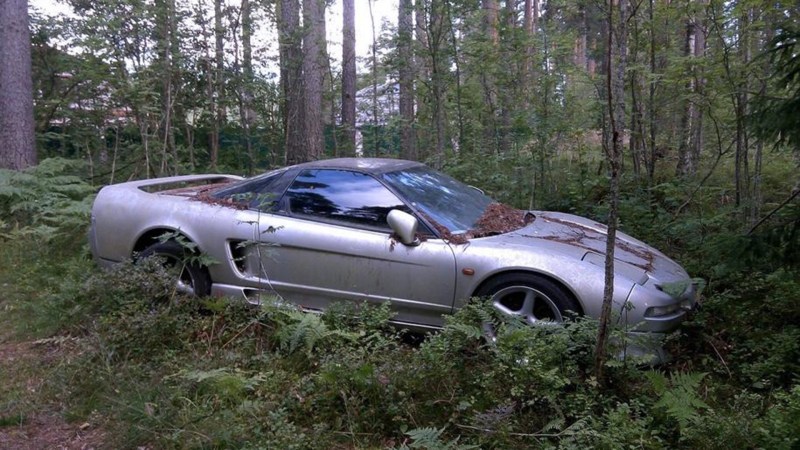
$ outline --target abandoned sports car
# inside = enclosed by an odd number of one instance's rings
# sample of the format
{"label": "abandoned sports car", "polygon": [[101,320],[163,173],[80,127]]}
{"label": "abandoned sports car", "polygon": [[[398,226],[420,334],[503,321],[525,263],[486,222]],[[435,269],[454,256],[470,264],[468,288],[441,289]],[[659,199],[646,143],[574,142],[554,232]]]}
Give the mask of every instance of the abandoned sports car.
{"label": "abandoned sports car", "polygon": [[[455,312],[474,297],[487,297],[503,313],[520,316],[532,324],[560,322],[570,313],[599,317],[603,297],[606,226],[591,220],[563,213],[518,210],[497,203],[483,192],[416,162],[391,159],[349,158],[317,161],[278,169],[249,179],[224,175],[192,175],[128,182],[104,187],[99,193],[92,209],[90,243],[95,260],[102,266],[158,254],[176,267],[178,289],[198,295],[237,296],[256,302],[265,295],[276,295],[309,310],[322,310],[336,301],[391,302],[397,323],[413,328],[434,328],[443,325],[443,315]],[[675,329],[695,304],[696,290],[683,268],[656,249],[620,232],[615,247],[614,317],[639,332],[660,333]],[[194,253],[207,255],[207,265],[187,256]],[[686,286],[678,292],[663,286]]]}

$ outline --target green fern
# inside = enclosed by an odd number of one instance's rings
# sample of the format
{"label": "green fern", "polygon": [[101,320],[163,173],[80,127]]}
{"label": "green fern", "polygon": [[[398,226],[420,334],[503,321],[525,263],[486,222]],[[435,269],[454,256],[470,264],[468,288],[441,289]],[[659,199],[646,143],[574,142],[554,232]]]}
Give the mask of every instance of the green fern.
{"label": "green fern", "polygon": [[0,170],[0,214],[7,218],[0,228],[0,236],[7,238],[28,238],[48,241],[54,238],[88,226],[93,196],[95,189],[80,178],[69,173],[78,171],[85,165],[80,161],[55,158],[42,161],[39,165],[23,171]]}
{"label": "green fern", "polygon": [[329,329],[328,327],[319,315],[308,313],[304,313],[298,310],[287,310],[282,311],[284,319],[278,319],[281,325],[278,337],[282,349],[290,354],[295,352],[302,348],[309,357],[320,342],[335,337],[346,339],[351,341],[357,339],[357,334],[335,329]]}
{"label": "green fern", "polygon": [[662,373],[655,371],[650,371],[646,375],[659,399],[653,406],[657,409],[663,411],[667,417],[677,422],[681,434],[689,426],[698,422],[701,418],[702,411],[712,409],[698,395],[699,388],[706,373],[685,373],[679,372],[670,375],[669,379]]}
{"label": "green fern", "polygon": [[479,448],[478,446],[472,445],[458,445],[459,438],[449,441],[443,441],[441,437],[446,427],[439,429],[431,427],[415,428],[405,434],[410,437],[412,441],[409,445],[401,445],[400,449],[416,449],[439,450],[465,450]]}

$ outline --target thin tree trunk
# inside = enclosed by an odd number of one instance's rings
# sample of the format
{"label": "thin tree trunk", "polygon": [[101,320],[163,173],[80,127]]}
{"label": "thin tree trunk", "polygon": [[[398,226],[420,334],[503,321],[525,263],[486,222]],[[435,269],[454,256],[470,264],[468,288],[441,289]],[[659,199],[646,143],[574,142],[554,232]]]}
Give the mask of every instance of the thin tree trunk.
{"label": "thin tree trunk", "polygon": [[[429,59],[429,46],[428,32],[429,26],[427,13],[430,8],[431,0],[414,0],[415,32],[415,72],[416,76],[415,83],[415,118],[423,115],[430,110],[430,91],[422,88],[431,77],[431,71]],[[417,158],[421,161],[427,157],[426,149],[430,148],[431,137],[427,127],[415,127]]]}
{"label": "thin tree trunk", "polygon": [[[686,78],[686,84],[685,93],[687,97],[684,101],[685,105],[681,118],[681,135],[678,152],[678,163],[676,169],[676,176],[682,177],[692,175],[696,172],[696,163],[693,158],[693,142],[695,135],[697,112],[696,100],[694,96],[696,93],[696,85],[694,71],[693,62],[689,62],[690,66],[685,74]],[[684,57],[691,59],[695,58],[696,50],[696,27],[695,18],[690,15],[687,19],[684,40]]]}
{"label": "thin tree trunk", "polygon": [[482,7],[484,16],[483,27],[484,32],[489,39],[490,47],[484,56],[484,64],[486,68],[480,74],[484,97],[487,109],[483,123],[485,147],[496,153],[500,152],[499,137],[501,133],[497,118],[498,108],[498,90],[496,78],[493,71],[497,66],[497,59],[500,53],[499,42],[498,4],[496,0],[482,0]]}
{"label": "thin tree trunk", "polygon": [[[762,181],[762,167],[763,143],[760,139],[756,145],[754,160],[753,189],[753,195],[751,211],[751,221],[755,222],[761,214],[761,209],[763,206]],[[760,83],[760,87],[758,97],[765,98],[767,94],[767,81],[770,71],[770,65],[767,58],[762,58],[761,66],[763,71],[764,77]],[[761,43],[766,43],[771,42],[774,36],[774,28],[768,28],[764,31],[765,35]],[[771,19],[773,14],[767,13],[767,20]]]}
{"label": "thin tree trunk", "polygon": [[526,109],[530,107],[532,93],[535,81],[534,59],[535,53],[535,41],[539,0],[524,0],[523,29],[524,49],[525,55],[522,70],[522,75],[520,79],[522,81],[523,105]]}
{"label": "thin tree trunk", "polygon": [[343,11],[342,46],[342,86],[341,117],[343,137],[342,147],[345,155],[350,156],[355,156],[356,122],[356,62],[355,43],[356,39],[355,28],[355,11],[354,0],[342,0]]}
{"label": "thin tree trunk", "polygon": [[21,170],[37,164],[34,129],[33,90],[31,66],[31,51],[27,0],[5,0],[0,8],[0,74],[0,167],[15,170]]}
{"label": "thin tree trunk", "polygon": [[451,10],[447,2],[448,11],[447,12],[450,29],[451,42],[453,47],[453,53],[456,82],[456,104],[458,120],[458,127],[459,131],[458,138],[458,148],[459,150],[464,148],[465,138],[464,117],[462,107],[462,79],[460,59],[460,52]]}
{"label": "thin tree trunk", "polygon": [[286,163],[293,164],[303,162],[303,130],[304,120],[302,74],[302,58],[300,20],[300,5],[299,0],[278,0],[278,26],[280,57],[280,66],[282,98],[282,115]]}
{"label": "thin tree trunk", "polygon": [[416,144],[416,137],[414,131],[414,86],[413,47],[413,18],[413,4],[411,0],[400,0],[398,7],[398,52],[399,91],[400,137],[401,157],[405,159],[414,160],[418,159]]}
{"label": "thin tree trunk", "polygon": [[220,131],[224,113],[224,85],[223,81],[224,61],[224,31],[222,23],[222,2],[225,0],[214,0],[214,25],[215,47],[215,63],[213,81],[212,96],[213,100],[212,107],[212,129],[210,147],[210,166],[212,170],[216,169],[218,162],[220,143]]}
{"label": "thin tree trunk", "polygon": [[[516,104],[515,88],[519,84],[515,81],[511,81],[508,76],[504,77],[498,75],[499,85],[499,97],[501,104],[501,130],[499,138],[499,146],[500,153],[504,154],[509,153],[512,147],[512,128],[511,124],[513,111]],[[506,0],[505,9],[506,29],[511,36],[507,39],[504,39],[503,52],[507,55],[508,61],[512,61],[516,58],[513,40],[513,35],[517,27],[516,12],[516,0]],[[515,72],[520,79],[524,79],[519,72]]]}
{"label": "thin tree trunk", "polygon": [[[694,124],[690,154],[695,172],[697,171],[704,145],[704,129],[703,125],[704,109],[705,102],[700,100],[704,98],[706,83],[702,66],[702,62],[705,58],[707,25],[705,20],[696,19],[695,26],[695,39],[694,58],[698,63],[694,66],[695,86],[695,95],[698,104],[694,109],[694,117],[691,122]],[[699,0],[701,4],[705,5],[707,0]]]}
{"label": "thin tree trunk", "polygon": [[252,142],[252,129],[254,114],[252,103],[253,99],[252,86],[253,81],[252,50],[252,44],[251,40],[252,34],[251,4],[250,0],[241,0],[242,52],[242,62],[244,78],[241,93],[241,117],[243,129],[245,136],[245,144],[248,161],[248,175],[252,175],[254,170],[255,162],[255,157]]}
{"label": "thin tree trunk", "polygon": [[650,34],[649,58],[651,79],[649,82],[648,111],[649,131],[649,157],[647,163],[648,184],[652,184],[655,170],[655,163],[657,151],[656,148],[657,125],[656,116],[655,100],[656,84],[656,46],[654,14],[654,0],[649,0],[648,16],[650,24],[649,34]]}
{"label": "thin tree trunk", "polygon": [[445,70],[443,63],[442,41],[445,36],[443,26],[444,21],[443,0],[431,0],[430,19],[428,30],[431,59],[431,74],[433,89],[433,110],[435,134],[435,167],[440,170],[443,161],[446,138],[445,93]]}
{"label": "thin tree trunk", "polygon": [[[624,117],[624,77],[627,48],[627,0],[608,0],[608,52],[606,70],[607,105],[610,128],[611,144],[607,157],[610,173],[609,211],[605,263],[605,285],[595,355],[595,372],[598,382],[603,384],[605,380],[604,372],[611,315],[611,310],[614,294],[614,251],[615,253],[619,202],[619,182],[622,147],[621,133],[624,128],[622,121]],[[616,1],[619,18],[615,26],[614,18]]]}
{"label": "thin tree trunk", "polygon": [[378,116],[377,86],[378,82],[377,77],[377,40],[375,23],[373,11],[373,0],[368,0],[369,13],[371,24],[372,40],[371,51],[372,73],[372,95],[373,143],[374,147],[373,152],[373,156],[379,156],[380,148],[380,142]]}

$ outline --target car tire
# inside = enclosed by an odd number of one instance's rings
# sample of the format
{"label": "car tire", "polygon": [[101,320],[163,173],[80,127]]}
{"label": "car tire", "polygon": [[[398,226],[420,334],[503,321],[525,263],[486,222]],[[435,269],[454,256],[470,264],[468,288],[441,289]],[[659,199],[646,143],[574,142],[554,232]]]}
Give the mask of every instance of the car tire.
{"label": "car tire", "polygon": [[172,268],[176,268],[181,267],[181,273],[177,274],[177,290],[185,294],[200,297],[210,295],[211,280],[206,268],[196,261],[189,259],[194,255],[191,251],[185,248],[178,242],[171,240],[170,241],[160,242],[151,245],[144,250],[138,255],[137,260],[153,257],[161,257],[164,261],[165,267]]}
{"label": "car tire", "polygon": [[521,316],[532,325],[547,325],[560,323],[581,312],[579,305],[572,295],[558,283],[550,279],[540,275],[529,273],[513,273],[496,276],[484,284],[475,295],[489,298],[495,308],[505,314]]}

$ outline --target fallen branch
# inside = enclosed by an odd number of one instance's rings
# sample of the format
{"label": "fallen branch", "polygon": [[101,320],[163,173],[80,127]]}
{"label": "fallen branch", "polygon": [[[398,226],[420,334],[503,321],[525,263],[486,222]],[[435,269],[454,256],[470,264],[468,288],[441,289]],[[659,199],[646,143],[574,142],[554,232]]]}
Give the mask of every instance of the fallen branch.
{"label": "fallen branch", "polygon": [[752,234],[755,230],[777,212],[791,202],[795,198],[800,194],[800,187],[796,186],[793,190],[792,194],[785,200],[756,223],[751,227],[747,234],[748,236]]}

